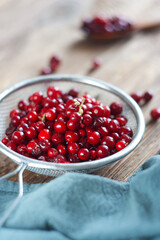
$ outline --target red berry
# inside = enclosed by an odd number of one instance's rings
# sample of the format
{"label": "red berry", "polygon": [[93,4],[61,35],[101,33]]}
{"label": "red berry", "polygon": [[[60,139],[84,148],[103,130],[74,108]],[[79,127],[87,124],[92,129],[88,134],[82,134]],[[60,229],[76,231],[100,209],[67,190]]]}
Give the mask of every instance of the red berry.
{"label": "red berry", "polygon": [[126,134],[122,135],[121,135],[120,139],[125,141],[126,143],[130,143],[132,140],[132,138]]}
{"label": "red berry", "polygon": [[43,152],[47,152],[51,147],[51,143],[48,139],[44,139],[44,140],[39,141],[39,145],[40,147]]}
{"label": "red berry", "polygon": [[101,137],[107,136],[109,133],[108,129],[105,127],[100,127],[98,130],[99,134],[100,132]]}
{"label": "red berry", "polygon": [[62,144],[64,141],[64,136],[60,133],[54,133],[51,138],[51,140],[53,143],[53,144],[57,146],[58,144]]}
{"label": "red berry", "polygon": [[23,142],[25,138],[25,136],[24,132],[20,131],[15,131],[14,133],[13,131],[12,138],[12,139],[15,144],[19,144]]}
{"label": "red berry", "polygon": [[91,150],[89,151],[91,159],[94,160],[96,159],[97,155],[96,150]]}
{"label": "red berry", "polygon": [[59,57],[57,56],[53,56],[50,60],[50,66],[53,72],[56,71],[59,66],[61,61]]}
{"label": "red berry", "polygon": [[25,133],[28,138],[33,139],[37,136],[37,132],[35,128],[33,127],[29,127],[26,131]]}
{"label": "red berry", "polygon": [[48,140],[51,138],[51,131],[48,129],[42,129],[39,134],[38,137],[39,140],[49,139]]}
{"label": "red berry", "polygon": [[57,132],[61,133],[65,133],[67,128],[66,127],[66,123],[63,121],[59,121],[61,120],[57,121],[54,123],[54,130]]}
{"label": "red berry", "polygon": [[113,137],[109,136],[104,136],[106,137],[103,137],[101,141],[101,145],[106,145],[111,149],[113,149],[115,145],[115,141]]}
{"label": "red berry", "polygon": [[83,123],[86,125],[90,125],[92,122],[92,117],[88,114],[84,114],[83,117]]}
{"label": "red berry", "polygon": [[125,126],[127,122],[126,118],[122,117],[116,117],[116,120],[119,122],[120,126]]}
{"label": "red berry", "polygon": [[76,122],[72,120],[69,120],[67,123],[68,130],[69,129],[73,131],[77,130],[79,127],[79,123]]}
{"label": "red berry", "polygon": [[24,155],[26,152],[26,145],[25,144],[21,144],[17,146],[17,152],[20,154]]}
{"label": "red berry", "polygon": [[53,148],[50,148],[48,151],[48,156],[51,158],[53,158],[58,155],[58,153],[57,149]]}
{"label": "red berry", "polygon": [[61,90],[60,92],[59,88],[53,86],[49,86],[51,87],[48,87],[47,92],[47,96],[51,99],[59,99],[57,98],[61,96]]}
{"label": "red berry", "polygon": [[30,153],[31,154],[33,149],[36,144],[36,143],[32,141],[27,144],[27,148],[26,148],[28,153]]}
{"label": "red berry", "polygon": [[106,117],[106,118],[110,117],[110,108],[107,106],[103,106],[104,112],[104,117]]}
{"label": "red berry", "polygon": [[65,134],[65,138],[66,142],[70,143],[77,142],[79,138],[79,136],[77,132],[71,131],[67,131]]}
{"label": "red berry", "polygon": [[78,152],[80,148],[78,144],[74,142],[75,143],[69,143],[67,147],[69,154],[74,154],[78,153]]}
{"label": "red berry", "polygon": [[94,59],[96,60],[93,60],[92,64],[92,68],[90,69],[94,70],[98,69],[101,65],[101,63],[98,59]]}
{"label": "red berry", "polygon": [[9,141],[6,146],[11,149],[11,150],[16,151],[17,146],[16,145],[13,141]]}
{"label": "red berry", "polygon": [[78,152],[78,157],[83,161],[89,160],[90,154],[88,149],[86,148],[81,148]]}
{"label": "red berry", "polygon": [[151,91],[146,91],[143,96],[144,99],[146,103],[150,101],[152,99],[153,95]]}
{"label": "red berry", "polygon": [[28,101],[24,100],[21,100],[18,104],[18,108],[21,110],[26,110],[28,105],[29,105]]}
{"label": "red berry", "polygon": [[92,145],[97,145],[100,141],[100,136],[99,132],[95,131],[94,131],[87,137],[89,138],[87,138],[89,143]]}
{"label": "red berry", "polygon": [[41,102],[43,98],[43,96],[42,92],[35,92],[32,96],[32,102],[36,103],[37,104],[41,103]]}
{"label": "red berry", "polygon": [[39,121],[35,123],[35,127],[39,133],[42,129],[46,128],[45,127],[45,123],[43,121]]}
{"label": "red berry", "polygon": [[125,148],[127,144],[126,143],[124,140],[120,140],[122,141],[118,141],[116,144],[116,147],[117,151],[120,151]]}
{"label": "red berry", "polygon": [[156,120],[160,118],[160,108],[156,108],[152,109],[151,113],[150,113],[153,120]]}
{"label": "red berry", "polygon": [[12,134],[16,129],[16,127],[11,125],[12,126],[10,126],[6,129],[5,133],[8,137],[10,139],[12,135]]}
{"label": "red berry", "polygon": [[131,138],[133,136],[133,132],[131,128],[127,126],[124,126],[119,129],[119,134],[122,135],[126,134],[130,136]]}
{"label": "red berry", "polygon": [[55,120],[56,116],[56,109],[54,106],[52,109],[48,109],[45,114],[45,117],[50,121],[51,121]]}
{"label": "red berry", "polygon": [[117,132],[119,129],[120,125],[118,121],[113,119],[113,120],[110,121],[108,125],[108,130],[111,132]]}
{"label": "red berry", "polygon": [[78,130],[80,137],[84,137],[86,133],[84,129],[80,129]]}
{"label": "red berry", "polygon": [[15,109],[10,112],[10,116],[11,118],[15,116],[20,115],[20,111],[17,109]]}
{"label": "red berry", "polygon": [[108,146],[104,145],[100,145],[99,147],[98,145],[97,152],[97,156],[98,158],[102,158],[106,157],[110,155],[110,151]]}
{"label": "red berry", "polygon": [[42,69],[40,73],[40,75],[48,75],[52,73],[52,69],[49,67],[45,67],[47,68]]}
{"label": "red berry", "polygon": [[142,93],[138,92],[134,93],[133,92],[130,96],[139,104],[140,102],[143,98],[143,97]]}
{"label": "red berry", "polygon": [[38,120],[38,116],[37,112],[33,111],[30,111],[32,112],[29,112],[28,117],[29,120],[33,122],[36,122],[37,118]]}
{"label": "red berry", "polygon": [[101,106],[95,106],[92,108],[92,112],[94,116],[100,117],[104,116],[104,112],[105,112],[104,108]]}
{"label": "red berry", "polygon": [[121,114],[122,110],[122,104],[118,102],[113,102],[110,106],[111,114],[113,115],[117,115]]}
{"label": "red berry", "polygon": [[7,137],[5,137],[2,139],[2,143],[6,145],[7,145],[8,141],[9,143],[9,138]]}
{"label": "red berry", "polygon": [[11,124],[14,126],[18,126],[20,123],[20,116],[16,115],[12,117],[14,118],[11,119]]}
{"label": "red berry", "polygon": [[66,158],[62,155],[58,154],[58,155],[53,158],[55,159],[53,159],[55,163],[69,163],[67,160],[66,162]]}
{"label": "red berry", "polygon": [[29,127],[28,124],[24,123],[21,123],[19,126],[18,124],[17,131],[20,131],[25,132],[28,128]]}
{"label": "red berry", "polygon": [[63,145],[61,144],[57,146],[57,151],[58,149],[59,154],[64,155],[66,155],[66,147]]}
{"label": "red berry", "polygon": [[74,88],[72,89],[70,89],[69,93],[68,91],[68,95],[70,95],[75,98],[78,97],[79,91],[78,89]]}

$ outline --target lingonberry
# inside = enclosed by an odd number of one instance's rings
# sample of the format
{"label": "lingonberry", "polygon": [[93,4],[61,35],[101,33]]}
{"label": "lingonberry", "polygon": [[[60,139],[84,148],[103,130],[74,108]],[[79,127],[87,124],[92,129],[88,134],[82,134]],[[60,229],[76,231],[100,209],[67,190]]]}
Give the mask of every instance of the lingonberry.
{"label": "lingonberry", "polygon": [[84,125],[90,125],[92,123],[92,119],[91,115],[87,114],[84,114],[83,117],[83,121]]}
{"label": "lingonberry", "polygon": [[41,103],[41,102],[43,98],[43,96],[42,92],[35,92],[32,96],[32,102],[36,103],[37,104]]}
{"label": "lingonberry", "polygon": [[153,95],[151,91],[146,91],[143,96],[144,99],[146,103],[150,101],[152,99]]}
{"label": "lingonberry", "polygon": [[11,120],[11,124],[14,126],[18,126],[20,123],[20,116],[16,115],[14,116],[13,116]]}
{"label": "lingonberry", "polygon": [[37,118],[38,120],[38,116],[37,112],[33,111],[32,111],[28,113],[28,117],[29,121],[36,122]]}
{"label": "lingonberry", "polygon": [[13,118],[15,116],[20,115],[20,111],[17,109],[15,109],[10,112],[10,117]]}
{"label": "lingonberry", "polygon": [[54,125],[54,130],[57,132],[61,133],[65,133],[67,129],[66,124],[64,121],[61,121],[59,120],[55,122]]}
{"label": "lingonberry", "polygon": [[57,132],[53,134],[51,138],[52,143],[57,146],[59,144],[60,144],[64,143],[64,139],[65,140],[63,135],[61,133],[57,133]]}
{"label": "lingonberry", "polygon": [[55,72],[58,68],[60,64],[61,61],[59,57],[57,56],[53,56],[52,58],[51,56],[50,62],[50,66],[52,70],[52,72]]}
{"label": "lingonberry", "polygon": [[115,139],[113,137],[109,136],[104,136],[101,141],[101,145],[106,145],[111,149],[113,149],[115,145]]}
{"label": "lingonberry", "polygon": [[78,144],[79,143],[72,142],[74,143],[69,143],[67,147],[69,154],[74,154],[78,153],[78,152],[80,148]]}
{"label": "lingonberry", "polygon": [[28,125],[27,123],[22,123],[18,125],[17,130],[17,131],[21,131],[25,132],[29,126]]}
{"label": "lingonberry", "polygon": [[2,143],[6,145],[7,145],[8,141],[9,143],[9,138],[7,137],[5,137],[2,139]]}
{"label": "lingonberry", "polygon": [[65,134],[65,139],[67,143],[70,143],[77,142],[79,138],[79,134],[77,132],[73,131],[67,131]]}
{"label": "lingonberry", "polygon": [[68,129],[72,130],[73,131],[77,130],[79,127],[79,123],[76,122],[72,120],[68,120],[67,125]]}
{"label": "lingonberry", "polygon": [[131,128],[127,126],[122,126],[119,130],[119,134],[122,135],[126,134],[130,136],[131,138],[133,136],[133,132]]}
{"label": "lingonberry", "polygon": [[92,111],[93,115],[99,117],[100,117],[104,116],[104,112],[105,112],[104,108],[101,106],[93,106]]}
{"label": "lingonberry", "polygon": [[100,141],[100,136],[99,132],[95,131],[94,131],[87,137],[89,138],[87,138],[89,143],[92,145],[97,145]]}
{"label": "lingonberry", "polygon": [[12,139],[15,144],[19,144],[23,142],[25,138],[25,136],[24,132],[20,131],[15,131],[14,133],[13,131],[12,138]]}
{"label": "lingonberry", "polygon": [[158,120],[160,117],[160,108],[155,108],[151,110],[151,113],[150,113],[153,120]]}
{"label": "lingonberry", "polygon": [[77,154],[69,154],[68,157],[69,162],[74,163],[80,162],[81,161]]}
{"label": "lingonberry", "polygon": [[121,116],[120,117],[116,117],[116,120],[119,122],[120,126],[125,126],[127,122],[126,120],[127,119]]}
{"label": "lingonberry", "polygon": [[91,70],[95,70],[99,68],[101,65],[101,63],[99,59],[94,59],[92,63],[92,67]]}
{"label": "lingonberry", "polygon": [[48,139],[44,139],[39,141],[39,145],[41,149],[43,152],[47,152],[51,147],[51,143]]}
{"label": "lingonberry", "polygon": [[75,98],[78,97],[79,93],[79,90],[75,88],[71,89],[70,89],[68,93],[68,95],[69,95]]}
{"label": "lingonberry", "polygon": [[99,134],[100,132],[101,137],[107,136],[109,133],[108,129],[105,127],[100,127],[98,130]]}
{"label": "lingonberry", "polygon": [[45,123],[43,121],[39,121],[35,123],[35,127],[39,133],[42,129],[46,128],[45,127]]}
{"label": "lingonberry", "polygon": [[115,119],[114,119],[110,121],[108,125],[108,130],[111,132],[117,132],[118,131],[120,126],[119,122]]}
{"label": "lingonberry", "polygon": [[110,108],[107,106],[103,106],[104,112],[104,117],[106,117],[106,118],[110,117]]}
{"label": "lingonberry", "polygon": [[25,154],[27,149],[25,144],[21,144],[17,146],[17,152],[20,154],[24,155]]}
{"label": "lingonberry", "polygon": [[44,155],[40,155],[38,158],[39,161],[47,161],[48,163],[49,159],[48,156]]}
{"label": "lingonberry", "polygon": [[130,96],[139,104],[140,102],[143,98],[143,97],[142,93],[138,92],[134,93],[133,92]]}
{"label": "lingonberry", "polygon": [[133,140],[132,139],[129,135],[125,134],[121,135],[120,139],[126,141],[124,142],[129,143]]}
{"label": "lingonberry", "polygon": [[75,121],[73,122],[79,123],[81,120],[81,114],[77,112],[75,112],[70,115],[70,120]]}
{"label": "lingonberry", "polygon": [[35,128],[33,127],[29,127],[25,132],[26,135],[29,139],[33,139],[37,136],[37,132]]}
{"label": "lingonberry", "polygon": [[37,143],[33,142],[35,141],[31,141],[27,144],[26,148],[27,152],[31,154],[34,147]]}
{"label": "lingonberry", "polygon": [[51,131],[48,129],[42,129],[38,135],[38,139],[41,140],[48,139],[48,141],[51,137]]}
{"label": "lingonberry", "polygon": [[53,158],[58,155],[58,152],[56,148],[51,148],[49,149],[47,155],[48,153],[48,157]]}
{"label": "lingonberry", "polygon": [[28,101],[26,100],[21,100],[18,104],[18,108],[21,110],[26,110],[28,105],[29,105]]}
{"label": "lingonberry", "polygon": [[106,157],[110,155],[110,151],[108,146],[104,145],[100,145],[99,147],[98,145],[97,152],[96,150],[97,156],[98,158],[102,158]]}
{"label": "lingonberry", "polygon": [[56,163],[69,163],[69,161],[66,161],[66,160],[65,156],[64,156],[60,154],[59,154],[53,158],[53,161]]}
{"label": "lingonberry", "polygon": [[121,140],[122,141],[118,141],[116,144],[116,147],[117,151],[120,151],[126,147],[127,143],[123,140]]}
{"label": "lingonberry", "polygon": [[17,146],[13,141],[9,141],[6,146],[11,149],[11,150],[16,151]]}
{"label": "lingonberry", "polygon": [[56,114],[56,109],[54,106],[52,109],[48,109],[45,114],[45,116],[47,119],[47,120],[51,121],[55,120],[57,112]]}
{"label": "lingonberry", "polygon": [[40,75],[48,75],[52,73],[52,69],[49,67],[45,67],[47,68],[42,69],[40,73]]}
{"label": "lingonberry", "polygon": [[57,149],[59,153],[60,154],[64,156],[65,154],[66,156],[66,148],[63,144],[59,144],[57,147]]}
{"label": "lingonberry", "polygon": [[62,113],[65,112],[65,108],[64,104],[59,104],[57,107],[57,111],[58,113]]}
{"label": "lingonberry", "polygon": [[95,160],[97,156],[96,150],[91,150],[89,151],[90,155],[90,158],[93,160]]}
{"label": "lingonberry", "polygon": [[81,137],[83,137],[87,134],[86,133],[84,129],[79,129],[78,132],[80,136]]}
{"label": "lingonberry", "polygon": [[6,129],[5,133],[9,139],[11,138],[12,134],[16,129],[16,127],[11,125]]}
{"label": "lingonberry", "polygon": [[116,132],[114,132],[109,135],[114,138],[115,142],[119,141],[120,139],[120,137],[118,133]]}
{"label": "lingonberry", "polygon": [[54,122],[52,121],[48,121],[46,122],[45,123],[46,128],[45,126],[45,128],[49,129],[52,133],[54,129]]}
{"label": "lingonberry", "polygon": [[86,148],[81,148],[78,152],[78,156],[82,161],[86,161],[89,160],[90,154],[88,149]]}
{"label": "lingonberry", "polygon": [[122,104],[118,102],[113,102],[110,106],[111,114],[113,115],[117,115],[121,114],[123,107],[122,109]]}
{"label": "lingonberry", "polygon": [[51,99],[59,99],[57,98],[61,96],[61,90],[60,92],[59,88],[52,86],[50,86],[47,90],[47,96]]}
{"label": "lingonberry", "polygon": [[36,143],[32,150],[32,155],[36,157],[40,155],[41,155],[42,151],[39,145],[37,144]]}

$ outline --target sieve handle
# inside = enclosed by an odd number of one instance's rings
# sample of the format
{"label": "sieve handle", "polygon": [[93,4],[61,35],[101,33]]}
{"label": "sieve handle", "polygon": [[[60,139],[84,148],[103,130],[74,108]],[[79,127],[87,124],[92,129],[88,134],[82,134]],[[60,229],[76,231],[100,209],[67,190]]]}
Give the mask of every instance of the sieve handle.
{"label": "sieve handle", "polygon": [[5,179],[14,175],[18,173],[19,186],[19,190],[18,195],[14,200],[10,206],[6,211],[0,220],[0,227],[2,227],[5,222],[13,210],[14,210],[22,196],[23,196],[23,171],[25,170],[26,166],[25,164],[22,164],[18,166],[17,169],[16,169],[12,172],[5,175],[1,177],[0,176],[0,180]]}

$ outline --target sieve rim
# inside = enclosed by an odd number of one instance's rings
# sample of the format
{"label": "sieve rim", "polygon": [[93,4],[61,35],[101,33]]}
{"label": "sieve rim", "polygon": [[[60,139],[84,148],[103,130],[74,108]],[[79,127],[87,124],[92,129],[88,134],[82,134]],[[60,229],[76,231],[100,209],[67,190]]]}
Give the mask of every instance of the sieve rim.
{"label": "sieve rim", "polygon": [[30,85],[36,84],[42,82],[51,82],[64,81],[66,80],[72,82],[82,83],[87,85],[91,85],[109,92],[113,93],[127,103],[132,110],[135,116],[137,123],[137,130],[133,140],[128,146],[119,152],[107,157],[101,159],[88,162],[72,163],[68,164],[48,162],[45,162],[23,156],[13,151],[6,146],[0,141],[0,151],[8,157],[18,164],[25,163],[28,167],[37,168],[44,168],[52,170],[57,170],[70,171],[90,169],[99,168],[116,161],[122,158],[127,155],[136,148],[136,147],[140,142],[144,134],[145,128],[145,124],[144,117],[142,111],[138,105],[130,96],[120,89],[106,82],[101,81],[98,79],[86,76],[62,74],[53,74],[55,75],[40,76],[32,78],[19,82],[0,93],[0,102],[13,92]]}

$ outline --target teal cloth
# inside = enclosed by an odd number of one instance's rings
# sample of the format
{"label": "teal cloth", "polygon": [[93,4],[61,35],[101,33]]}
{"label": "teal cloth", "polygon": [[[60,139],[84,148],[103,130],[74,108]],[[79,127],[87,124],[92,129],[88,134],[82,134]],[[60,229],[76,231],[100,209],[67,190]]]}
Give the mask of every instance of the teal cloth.
{"label": "teal cloth", "polygon": [[[160,239],[160,155],[153,157],[145,163],[142,166],[137,173],[124,183],[98,176],[75,173],[67,173],[55,179],[48,183],[35,185],[24,184],[24,195],[19,204],[10,216],[3,228],[0,231],[0,240],[6,240],[10,239],[19,240],[69,240],[94,240],[131,239],[133,240],[142,239],[146,240],[151,239]],[[4,209],[16,195],[18,187],[17,183],[3,180],[0,184],[0,208],[1,216]]]}

